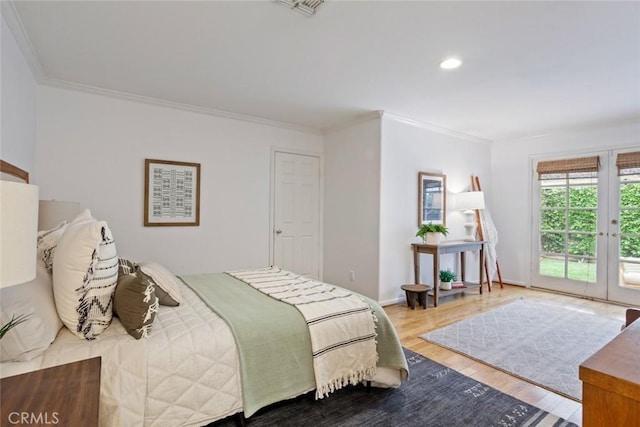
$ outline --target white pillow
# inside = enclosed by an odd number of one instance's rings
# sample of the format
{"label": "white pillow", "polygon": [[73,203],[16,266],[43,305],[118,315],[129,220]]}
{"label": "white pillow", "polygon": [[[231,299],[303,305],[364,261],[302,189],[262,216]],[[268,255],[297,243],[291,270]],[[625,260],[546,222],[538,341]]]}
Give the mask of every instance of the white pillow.
{"label": "white pillow", "polygon": [[27,320],[8,331],[0,341],[0,361],[28,361],[42,354],[54,340],[62,325],[57,313],[54,301],[51,276],[42,264],[38,264],[36,278],[30,282],[0,289],[0,323],[5,326],[13,316],[28,315]]}
{"label": "white pillow", "polygon": [[94,339],[109,326],[112,318],[113,296],[117,282],[118,268],[117,252],[113,238],[106,222],[95,220],[88,209],[78,215],[68,226],[58,244],[53,263],[53,285],[56,307],[61,320],[68,329],[77,336],[90,340]]}
{"label": "white pillow", "polygon": [[64,221],[57,226],[51,229],[38,232],[37,241],[37,254],[38,262],[44,265],[49,273],[52,273],[54,255],[58,243],[68,225],[68,222]]}
{"label": "white pillow", "polygon": [[153,262],[141,262],[137,264],[140,271],[151,279],[156,286],[156,295],[159,297],[161,305],[176,306],[183,302],[180,292],[180,285],[178,280],[170,271],[160,264]]}

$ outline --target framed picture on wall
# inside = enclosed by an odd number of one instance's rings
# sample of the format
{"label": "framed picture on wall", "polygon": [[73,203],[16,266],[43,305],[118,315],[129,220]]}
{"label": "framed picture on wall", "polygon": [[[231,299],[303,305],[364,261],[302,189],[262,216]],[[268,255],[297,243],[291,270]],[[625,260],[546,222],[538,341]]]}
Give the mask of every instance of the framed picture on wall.
{"label": "framed picture on wall", "polygon": [[446,225],[446,175],[423,172],[419,172],[418,201],[418,227],[429,223]]}
{"label": "framed picture on wall", "polygon": [[200,164],[183,162],[149,159],[145,159],[145,183],[144,206],[144,226],[199,226],[200,212]]}

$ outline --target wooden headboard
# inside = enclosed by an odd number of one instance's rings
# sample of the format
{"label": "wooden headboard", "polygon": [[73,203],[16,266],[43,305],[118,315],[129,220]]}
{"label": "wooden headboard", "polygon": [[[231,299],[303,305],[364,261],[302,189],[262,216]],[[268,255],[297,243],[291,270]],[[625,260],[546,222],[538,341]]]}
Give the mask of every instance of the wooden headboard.
{"label": "wooden headboard", "polygon": [[14,165],[5,161],[0,159],[0,172],[5,173],[14,177],[16,177],[22,180],[26,183],[29,183],[29,173]]}

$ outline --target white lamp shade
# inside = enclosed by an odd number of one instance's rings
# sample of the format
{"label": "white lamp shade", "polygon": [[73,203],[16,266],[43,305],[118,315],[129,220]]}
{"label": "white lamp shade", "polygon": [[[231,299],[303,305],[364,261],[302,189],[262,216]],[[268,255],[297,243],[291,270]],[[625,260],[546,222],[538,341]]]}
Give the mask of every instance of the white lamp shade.
{"label": "white lamp shade", "polygon": [[38,230],[48,230],[54,228],[64,221],[72,221],[80,211],[80,205],[76,202],[71,202],[51,200],[40,200],[39,203],[38,226]]}
{"label": "white lamp shade", "polygon": [[34,185],[0,180],[0,287],[12,286],[32,280],[36,274],[36,250],[38,211],[38,202],[39,188]]}
{"label": "white lamp shade", "polygon": [[456,209],[466,210],[483,209],[485,208],[484,195],[483,191],[470,191],[457,194],[455,198],[456,200]]}

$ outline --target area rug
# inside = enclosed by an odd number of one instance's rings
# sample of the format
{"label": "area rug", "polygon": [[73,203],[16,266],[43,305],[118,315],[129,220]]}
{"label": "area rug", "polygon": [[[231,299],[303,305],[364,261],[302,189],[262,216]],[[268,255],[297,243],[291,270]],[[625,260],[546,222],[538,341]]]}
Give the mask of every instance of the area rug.
{"label": "area rug", "polygon": [[[348,387],[340,390],[321,400],[314,400],[313,393],[267,407],[247,419],[248,427],[277,426],[352,427],[414,427],[475,426],[479,427],[494,426],[577,426],[564,420],[477,381],[420,355],[405,349],[410,372],[409,379],[398,388],[392,389],[367,388],[363,386]],[[235,425],[233,419],[226,419],[209,425],[230,427]]]}
{"label": "area rug", "polygon": [[578,376],[579,365],[617,335],[620,331],[622,321],[587,313],[541,301],[521,299],[498,308],[422,335],[421,338],[460,353],[555,392],[578,401],[582,399],[582,384]]}

